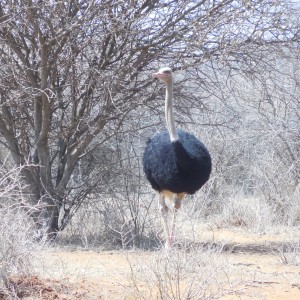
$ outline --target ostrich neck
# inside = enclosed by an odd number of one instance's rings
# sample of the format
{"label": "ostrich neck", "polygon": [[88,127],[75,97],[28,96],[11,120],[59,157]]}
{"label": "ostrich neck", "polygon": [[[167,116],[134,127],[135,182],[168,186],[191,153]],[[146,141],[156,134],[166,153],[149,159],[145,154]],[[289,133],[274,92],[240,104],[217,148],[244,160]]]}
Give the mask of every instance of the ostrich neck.
{"label": "ostrich neck", "polygon": [[171,142],[178,140],[178,136],[176,131],[173,113],[173,86],[172,82],[171,82],[166,85],[166,90],[165,109],[165,113],[167,126],[169,133]]}

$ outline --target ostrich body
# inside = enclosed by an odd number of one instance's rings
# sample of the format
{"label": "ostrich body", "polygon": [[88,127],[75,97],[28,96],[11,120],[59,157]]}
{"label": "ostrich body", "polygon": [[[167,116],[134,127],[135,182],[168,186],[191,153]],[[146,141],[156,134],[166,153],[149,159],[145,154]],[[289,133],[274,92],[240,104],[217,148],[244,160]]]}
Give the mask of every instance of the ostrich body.
{"label": "ostrich body", "polygon": [[[168,130],[156,134],[153,138],[148,141],[143,157],[143,165],[145,174],[153,189],[159,193],[159,204],[162,215],[165,233],[167,238],[166,244],[166,248],[171,248],[173,244],[176,214],[181,205],[181,201],[186,194],[193,194],[201,188],[208,180],[211,172],[211,158],[209,153],[203,143],[197,140],[195,136],[187,132],[180,130],[176,130],[173,115],[173,81],[171,69],[166,67],[153,74],[153,77],[158,79],[166,84],[165,113],[167,126]],[[170,232],[167,220],[168,207],[165,202],[166,197],[173,201],[173,218]]]}

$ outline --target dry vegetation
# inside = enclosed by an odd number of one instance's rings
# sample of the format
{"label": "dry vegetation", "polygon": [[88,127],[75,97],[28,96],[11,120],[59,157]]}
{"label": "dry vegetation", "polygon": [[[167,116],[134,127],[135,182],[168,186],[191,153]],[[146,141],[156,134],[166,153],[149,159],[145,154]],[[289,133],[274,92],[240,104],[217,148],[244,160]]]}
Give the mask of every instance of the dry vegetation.
{"label": "dry vegetation", "polygon": [[[81,1],[31,1],[0,1],[0,163],[0,299],[171,299],[225,299],[300,299],[300,134],[299,12],[294,1],[269,0],[257,1],[174,1],[168,6],[165,1]],[[166,63],[173,68],[175,76],[175,118],[177,126],[193,133],[207,145],[213,159],[213,170],[210,180],[197,194],[187,197],[179,214],[175,248],[167,254],[163,249],[163,237],[156,196],[145,181],[141,165],[141,158],[146,140],[156,132],[165,128],[162,90],[150,80],[151,71]]]}
{"label": "dry vegetation", "polygon": [[[298,242],[300,238],[297,226],[270,226],[262,231],[244,222],[240,224],[227,222],[229,211],[221,223],[222,216],[209,217],[205,223],[201,222],[202,213],[192,211],[195,199],[190,199],[179,214],[176,247],[170,252],[165,252],[159,242],[159,236],[156,237],[156,245],[148,250],[131,248],[126,250],[126,245],[111,243],[100,234],[104,228],[101,219],[90,218],[90,222],[85,222],[85,229],[79,221],[82,216],[78,213],[77,225],[81,224],[81,231],[76,231],[76,216],[73,221],[73,226],[59,237],[59,242],[51,245],[36,243],[33,239],[33,233],[24,214],[9,213],[5,211],[6,219],[11,221],[18,217],[17,225],[5,229],[6,234],[1,236],[1,244],[9,243],[9,254],[1,257],[2,286],[0,294],[3,299],[150,299],[280,299],[284,297],[297,300],[300,294],[299,258],[300,254]],[[158,233],[160,220],[158,210],[153,209],[152,214],[154,230]],[[120,250],[112,250],[117,246]],[[236,217],[234,213],[230,219]],[[99,231],[94,230],[98,227]]]}

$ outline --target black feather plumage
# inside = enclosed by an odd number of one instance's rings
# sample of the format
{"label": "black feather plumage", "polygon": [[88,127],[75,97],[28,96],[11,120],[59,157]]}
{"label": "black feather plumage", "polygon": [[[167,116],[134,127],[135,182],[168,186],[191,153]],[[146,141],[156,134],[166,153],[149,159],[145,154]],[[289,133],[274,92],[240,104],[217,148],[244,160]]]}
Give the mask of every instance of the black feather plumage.
{"label": "black feather plumage", "polygon": [[209,153],[205,146],[191,134],[181,130],[177,130],[179,140],[172,142],[170,140],[169,132],[165,131],[157,134],[151,139],[148,142],[143,157],[143,163],[144,171],[148,180],[153,188],[158,191],[167,190],[176,193],[180,193],[184,192],[188,194],[193,194],[205,184],[209,178],[211,171],[211,158]]}

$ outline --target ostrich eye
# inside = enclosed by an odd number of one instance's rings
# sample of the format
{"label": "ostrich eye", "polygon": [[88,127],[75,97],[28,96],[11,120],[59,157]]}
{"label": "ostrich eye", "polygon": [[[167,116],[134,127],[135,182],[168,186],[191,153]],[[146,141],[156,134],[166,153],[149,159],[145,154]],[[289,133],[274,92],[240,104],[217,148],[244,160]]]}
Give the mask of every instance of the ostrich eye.
{"label": "ostrich eye", "polygon": [[171,74],[171,71],[167,70],[166,70],[162,72],[166,74]]}

